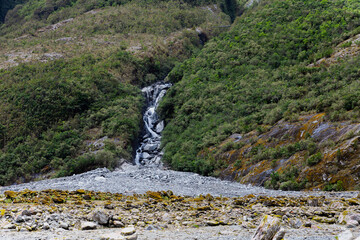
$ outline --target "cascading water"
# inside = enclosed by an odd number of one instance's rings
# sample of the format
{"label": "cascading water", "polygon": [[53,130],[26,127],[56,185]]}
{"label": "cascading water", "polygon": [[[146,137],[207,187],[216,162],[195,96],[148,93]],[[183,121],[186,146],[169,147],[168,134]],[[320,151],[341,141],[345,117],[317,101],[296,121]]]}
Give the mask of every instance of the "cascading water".
{"label": "cascading water", "polygon": [[161,140],[161,133],[164,128],[164,121],[160,121],[158,116],[156,112],[159,103],[165,94],[167,90],[171,87],[172,83],[162,83],[162,82],[143,88],[142,91],[146,98],[147,102],[147,108],[143,116],[144,125],[145,133],[141,140],[139,147],[136,151],[135,162],[136,165],[142,165],[147,166],[158,167],[162,165],[161,160],[163,153],[160,148]]}

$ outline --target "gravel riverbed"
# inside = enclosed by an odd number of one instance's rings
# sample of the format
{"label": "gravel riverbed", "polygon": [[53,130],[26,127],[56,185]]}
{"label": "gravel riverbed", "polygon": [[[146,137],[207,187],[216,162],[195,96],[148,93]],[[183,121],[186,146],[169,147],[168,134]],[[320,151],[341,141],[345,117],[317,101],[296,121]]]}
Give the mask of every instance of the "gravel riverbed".
{"label": "gravel riverbed", "polygon": [[269,190],[264,188],[241,184],[236,182],[225,181],[212,177],[205,177],[194,173],[173,171],[164,169],[136,166],[125,163],[122,167],[112,172],[105,168],[93,170],[85,173],[61,178],[51,179],[4,187],[0,188],[1,193],[7,190],[18,191],[25,189],[36,190],[52,189],[67,190],[71,190],[84,189],[88,190],[106,192],[128,194],[141,194],[147,191],[163,191],[172,190],[174,194],[188,196],[194,196],[210,194],[214,196],[220,196],[233,197],[244,196],[249,194],[271,196],[316,196],[339,197],[351,198],[357,196],[360,192],[327,192],[319,191],[305,192]]}

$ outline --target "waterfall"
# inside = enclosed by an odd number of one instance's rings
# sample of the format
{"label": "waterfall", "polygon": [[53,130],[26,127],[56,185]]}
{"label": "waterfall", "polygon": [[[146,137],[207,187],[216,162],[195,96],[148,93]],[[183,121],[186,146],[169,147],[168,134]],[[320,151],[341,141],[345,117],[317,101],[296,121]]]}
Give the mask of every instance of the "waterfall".
{"label": "waterfall", "polygon": [[160,82],[144,88],[142,90],[147,102],[147,108],[143,116],[143,120],[144,124],[145,132],[141,139],[140,145],[136,151],[135,162],[136,165],[142,165],[147,166],[158,167],[162,165],[161,161],[163,154],[160,148],[161,140],[161,133],[164,128],[164,121],[160,121],[156,111],[161,100],[166,93],[167,90],[171,87],[172,83],[164,83]]}

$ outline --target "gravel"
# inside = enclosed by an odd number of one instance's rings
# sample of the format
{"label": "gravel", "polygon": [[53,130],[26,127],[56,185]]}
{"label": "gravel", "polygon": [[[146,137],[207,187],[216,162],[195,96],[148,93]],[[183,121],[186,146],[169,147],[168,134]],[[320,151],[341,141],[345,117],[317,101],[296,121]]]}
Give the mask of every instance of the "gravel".
{"label": "gravel", "polygon": [[311,196],[342,197],[349,198],[357,196],[358,192],[332,192],[332,193],[320,191],[304,192],[269,190],[264,188],[241,184],[240,183],[221,180],[213,177],[205,177],[194,173],[184,172],[180,172],[164,169],[137,166],[125,163],[122,167],[112,172],[105,168],[98,169],[84,173],[67,177],[46,180],[2,187],[0,190],[2,193],[7,190],[18,191],[25,189],[36,190],[52,189],[67,190],[74,190],[81,189],[105,192],[129,194],[142,194],[148,191],[164,191],[171,190],[177,195],[194,196],[210,194],[214,196],[222,196],[231,197],[244,196],[249,194],[271,196]]}

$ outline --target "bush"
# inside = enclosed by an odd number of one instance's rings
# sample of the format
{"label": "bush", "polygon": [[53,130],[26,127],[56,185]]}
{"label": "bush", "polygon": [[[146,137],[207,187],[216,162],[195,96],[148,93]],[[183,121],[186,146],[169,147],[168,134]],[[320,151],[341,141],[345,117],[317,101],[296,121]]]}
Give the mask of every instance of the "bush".
{"label": "bush", "polygon": [[322,160],[323,156],[320,152],[318,153],[317,153],[309,157],[306,161],[307,165],[309,166],[313,166],[317,164]]}

